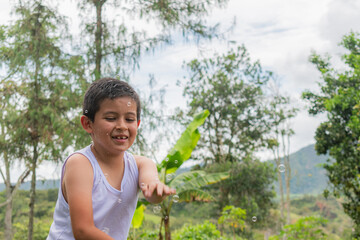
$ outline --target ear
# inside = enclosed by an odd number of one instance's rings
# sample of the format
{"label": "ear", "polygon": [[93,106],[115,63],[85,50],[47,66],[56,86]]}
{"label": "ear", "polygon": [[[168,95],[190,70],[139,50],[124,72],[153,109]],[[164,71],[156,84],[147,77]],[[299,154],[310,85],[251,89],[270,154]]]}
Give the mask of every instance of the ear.
{"label": "ear", "polygon": [[89,133],[92,133],[93,129],[92,128],[92,122],[87,116],[83,115],[81,117],[81,124],[85,131]]}
{"label": "ear", "polygon": [[140,123],[140,118],[137,123],[137,127],[139,127]]}

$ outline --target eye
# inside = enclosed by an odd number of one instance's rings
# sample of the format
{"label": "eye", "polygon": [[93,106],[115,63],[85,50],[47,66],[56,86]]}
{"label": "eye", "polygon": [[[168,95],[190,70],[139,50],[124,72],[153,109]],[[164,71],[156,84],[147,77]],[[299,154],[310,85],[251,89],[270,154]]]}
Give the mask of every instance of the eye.
{"label": "eye", "polygon": [[129,118],[127,118],[126,121],[131,122],[135,121],[135,119]]}
{"label": "eye", "polygon": [[106,117],[105,120],[110,121],[114,121],[117,120],[113,117]]}

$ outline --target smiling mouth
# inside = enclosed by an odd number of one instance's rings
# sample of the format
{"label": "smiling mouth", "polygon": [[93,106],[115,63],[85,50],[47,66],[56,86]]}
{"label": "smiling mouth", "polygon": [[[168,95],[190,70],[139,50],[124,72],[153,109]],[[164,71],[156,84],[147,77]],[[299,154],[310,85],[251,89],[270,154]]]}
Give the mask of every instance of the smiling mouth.
{"label": "smiling mouth", "polygon": [[129,137],[123,136],[118,136],[114,137],[111,138],[115,139],[126,139]]}

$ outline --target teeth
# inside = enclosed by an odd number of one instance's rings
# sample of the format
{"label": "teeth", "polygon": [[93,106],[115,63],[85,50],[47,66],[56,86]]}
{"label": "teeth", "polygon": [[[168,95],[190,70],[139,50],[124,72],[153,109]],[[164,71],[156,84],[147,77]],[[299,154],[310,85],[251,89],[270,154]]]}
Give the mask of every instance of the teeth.
{"label": "teeth", "polygon": [[123,136],[121,137],[114,137],[117,139],[126,139],[128,137]]}

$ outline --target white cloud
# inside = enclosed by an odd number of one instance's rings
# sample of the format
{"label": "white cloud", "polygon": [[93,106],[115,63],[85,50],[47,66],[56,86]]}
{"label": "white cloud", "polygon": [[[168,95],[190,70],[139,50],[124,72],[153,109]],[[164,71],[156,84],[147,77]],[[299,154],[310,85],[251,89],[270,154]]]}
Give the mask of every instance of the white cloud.
{"label": "white cloud", "polygon": [[341,40],[343,36],[351,31],[355,31],[360,32],[360,26],[359,24],[360,20],[360,1],[356,0],[332,0],[328,5],[326,15],[325,13],[321,19],[319,29],[322,37],[326,40],[330,41],[333,46],[337,45]]}
{"label": "white cloud", "polygon": [[[293,97],[298,106],[304,106],[304,102],[300,97],[302,90],[309,89],[315,92],[318,88],[317,83],[320,79],[320,75],[308,59],[313,49],[320,54],[328,53],[333,56],[339,57],[343,50],[337,46],[343,35],[352,31],[360,31],[360,0],[294,0],[290,1],[280,0],[230,0],[228,6],[222,9],[212,9],[212,15],[207,19],[210,24],[221,22],[222,29],[227,29],[235,16],[237,23],[232,32],[228,34],[229,40],[235,40],[240,44],[245,44],[253,60],[260,60],[263,67],[274,72],[282,81],[282,90]],[[141,68],[133,76],[133,84],[146,92],[149,74],[154,74],[159,86],[167,85],[168,93],[165,100],[172,107],[186,105],[181,89],[175,85],[176,80],[181,79],[187,74],[181,67],[184,61],[200,57],[198,49],[192,44],[187,44],[182,41],[176,41],[173,45],[158,49],[155,53],[144,56],[141,61]],[[314,142],[314,134],[316,128],[325,116],[311,117],[303,109],[292,122],[296,134],[292,139],[292,152]],[[79,21],[74,1],[72,5],[60,4],[60,11],[70,16],[72,20],[72,31],[78,30]],[[224,41],[215,40],[210,43],[202,42],[200,47],[211,51],[205,56],[210,56],[214,52],[225,52],[228,47]],[[8,0],[0,0],[1,7],[0,14],[0,22],[4,25],[9,18],[10,5]],[[156,28],[146,26],[154,32]],[[141,23],[132,20],[134,25]],[[334,64],[340,64],[338,59]]]}

